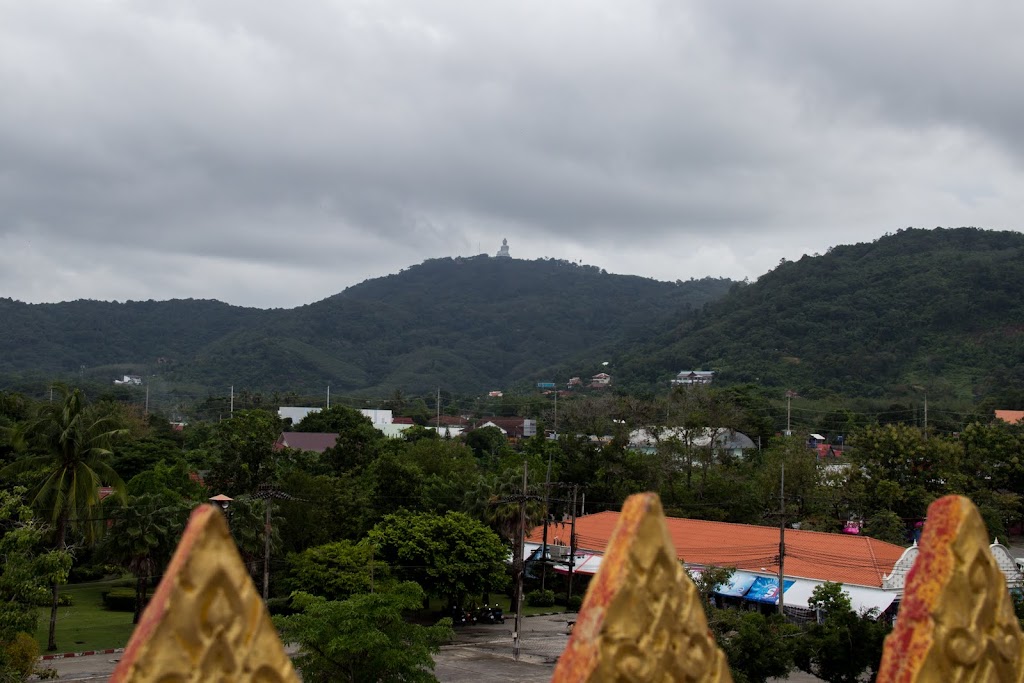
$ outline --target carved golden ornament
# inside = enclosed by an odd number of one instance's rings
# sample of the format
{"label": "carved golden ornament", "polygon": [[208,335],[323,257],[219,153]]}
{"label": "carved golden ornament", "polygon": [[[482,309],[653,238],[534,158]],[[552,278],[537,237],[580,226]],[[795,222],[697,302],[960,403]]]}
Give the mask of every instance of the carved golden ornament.
{"label": "carved golden ornament", "polygon": [[917,559],[908,575],[895,629],[887,638],[877,681],[881,683],[907,683],[938,681],[945,683],[1018,682],[1024,681],[1024,635],[1016,618],[1004,575],[999,569],[990,551],[986,528],[976,508],[969,499],[958,496],[947,496],[932,503],[929,509]]}
{"label": "carved golden ornament", "polygon": [[221,683],[279,683],[299,681],[263,603],[241,559],[221,510],[211,505],[203,505],[194,510],[170,565],[139,622],[111,679],[111,683],[196,683],[210,681]]}
{"label": "carved golden ornament", "polygon": [[554,683],[613,681],[668,681],[724,683],[732,681],[725,655],[718,647],[709,629],[699,594],[682,567],[664,522],[664,515],[657,494],[635,494],[626,501],[597,575],[588,589],[566,649],[559,660],[552,679]]}

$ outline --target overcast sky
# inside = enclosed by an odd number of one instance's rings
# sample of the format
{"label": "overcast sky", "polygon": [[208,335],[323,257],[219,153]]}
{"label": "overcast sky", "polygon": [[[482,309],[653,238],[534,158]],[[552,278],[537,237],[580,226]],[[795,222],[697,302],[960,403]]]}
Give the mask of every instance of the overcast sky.
{"label": "overcast sky", "polygon": [[1020,229],[1024,212],[1024,39],[1024,4],[998,0],[862,0],[855,2],[743,0],[355,0],[276,3],[247,0],[0,0],[0,295],[22,300],[215,298],[244,306],[289,307],[321,299],[367,278],[385,275],[428,258],[496,252],[505,237],[517,258],[555,257],[665,280],[707,276],[754,279],[780,262],[908,227],[961,226]]}

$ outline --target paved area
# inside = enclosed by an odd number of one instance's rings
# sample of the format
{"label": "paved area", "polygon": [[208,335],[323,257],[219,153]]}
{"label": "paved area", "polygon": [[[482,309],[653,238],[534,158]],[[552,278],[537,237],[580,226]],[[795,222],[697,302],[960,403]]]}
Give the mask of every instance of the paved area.
{"label": "paved area", "polygon": [[[520,641],[520,661],[513,659],[513,619],[508,619],[505,624],[467,626],[456,629],[456,638],[453,644],[442,647],[435,659],[435,674],[441,683],[462,683],[475,682],[540,683],[549,681],[558,658],[568,642],[567,621],[576,615],[559,615],[524,617]],[[61,681],[81,681],[92,682],[107,681],[115,666],[119,655],[96,655],[45,662],[58,671]],[[797,671],[787,680],[792,683],[810,683],[819,679]]]}

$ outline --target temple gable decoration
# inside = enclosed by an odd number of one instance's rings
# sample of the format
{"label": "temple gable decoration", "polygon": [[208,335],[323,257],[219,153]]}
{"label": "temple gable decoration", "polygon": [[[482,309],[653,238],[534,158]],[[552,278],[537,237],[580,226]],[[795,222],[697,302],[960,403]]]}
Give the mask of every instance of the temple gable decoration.
{"label": "temple gable decoration", "polygon": [[279,683],[298,683],[298,677],[236,548],[222,512],[211,504],[194,509],[182,538],[163,578],[140,620],[111,679],[111,683],[197,683],[204,681]]}

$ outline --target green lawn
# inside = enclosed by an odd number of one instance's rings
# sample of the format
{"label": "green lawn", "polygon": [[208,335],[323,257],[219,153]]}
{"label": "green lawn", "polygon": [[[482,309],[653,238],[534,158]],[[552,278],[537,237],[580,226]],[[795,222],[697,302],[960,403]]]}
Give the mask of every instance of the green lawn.
{"label": "green lawn", "polygon": [[[101,592],[124,582],[120,578],[106,581],[63,586],[60,592],[73,596],[73,605],[59,607],[57,616],[56,637],[58,652],[76,652],[121,647],[125,646],[133,630],[132,613],[109,611],[103,607]],[[39,609],[39,620],[36,636],[41,652],[45,654],[48,636],[50,608]]]}

